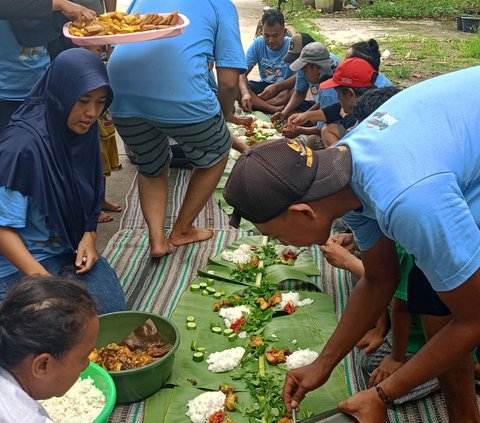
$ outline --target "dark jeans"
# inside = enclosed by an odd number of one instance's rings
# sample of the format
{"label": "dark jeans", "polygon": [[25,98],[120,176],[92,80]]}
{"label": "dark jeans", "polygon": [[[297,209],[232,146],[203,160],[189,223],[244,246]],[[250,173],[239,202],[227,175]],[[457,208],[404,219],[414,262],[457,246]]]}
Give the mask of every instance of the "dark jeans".
{"label": "dark jeans", "polygon": [[22,103],[22,101],[18,101],[0,100],[0,133],[2,132],[4,128],[9,122],[10,118],[12,115],[18,108]]}
{"label": "dark jeans", "polygon": [[[72,254],[68,253],[59,256],[55,256],[41,261],[42,266],[53,275],[76,280],[84,284],[96,302],[98,314],[102,314],[117,311],[122,311],[127,309],[125,295],[118,279],[114,271],[104,257],[100,257],[91,270],[85,274],[79,275],[75,274],[74,257]],[[0,300],[2,300],[8,290],[24,276],[21,272],[17,272],[10,275],[0,278]]]}

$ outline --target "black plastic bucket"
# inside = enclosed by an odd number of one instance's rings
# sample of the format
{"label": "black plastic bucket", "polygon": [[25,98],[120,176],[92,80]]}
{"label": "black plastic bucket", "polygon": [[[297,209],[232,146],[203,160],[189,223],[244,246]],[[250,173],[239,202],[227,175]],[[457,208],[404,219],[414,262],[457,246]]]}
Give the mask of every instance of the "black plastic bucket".
{"label": "black plastic bucket", "polygon": [[480,24],[480,17],[462,17],[462,30],[465,32],[476,32],[479,30]]}

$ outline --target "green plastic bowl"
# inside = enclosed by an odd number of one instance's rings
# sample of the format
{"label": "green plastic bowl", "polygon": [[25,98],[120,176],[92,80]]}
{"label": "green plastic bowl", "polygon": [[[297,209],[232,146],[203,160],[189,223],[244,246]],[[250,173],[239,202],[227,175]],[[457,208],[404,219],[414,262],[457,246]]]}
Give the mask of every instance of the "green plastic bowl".
{"label": "green plastic bowl", "polygon": [[92,423],[106,423],[116,403],[116,388],[113,380],[106,370],[105,370],[100,366],[90,361],[90,365],[80,374],[80,379],[85,379],[89,376],[93,381],[95,386],[102,391],[105,397],[106,401],[105,405],[102,411]]}
{"label": "green plastic bowl", "polygon": [[100,327],[96,345],[97,349],[113,342],[118,343],[148,319],[152,319],[161,335],[163,341],[171,344],[172,348],[167,354],[154,362],[142,367],[126,370],[108,372],[115,382],[117,394],[117,404],[140,401],[148,397],[163,387],[171,374],[172,370],[175,352],[179,345],[180,337],[178,330],[174,324],[169,320],[156,314],[137,311],[126,311],[104,314],[99,316]]}

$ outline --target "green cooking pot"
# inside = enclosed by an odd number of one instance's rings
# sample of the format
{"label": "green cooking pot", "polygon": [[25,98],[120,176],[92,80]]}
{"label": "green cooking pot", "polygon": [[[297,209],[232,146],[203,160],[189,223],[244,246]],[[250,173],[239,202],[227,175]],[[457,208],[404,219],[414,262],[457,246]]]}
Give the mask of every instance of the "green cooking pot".
{"label": "green cooking pot", "polygon": [[133,369],[108,372],[115,382],[117,394],[117,404],[140,401],[150,396],[164,386],[172,371],[175,352],[179,345],[180,337],[178,330],[174,324],[169,320],[156,314],[137,311],[125,311],[105,314],[99,316],[100,327],[96,344],[97,349],[103,347],[110,343],[118,343],[138,327],[143,325],[147,319],[152,319],[161,335],[163,341],[172,345],[172,349],[164,356],[145,366]]}

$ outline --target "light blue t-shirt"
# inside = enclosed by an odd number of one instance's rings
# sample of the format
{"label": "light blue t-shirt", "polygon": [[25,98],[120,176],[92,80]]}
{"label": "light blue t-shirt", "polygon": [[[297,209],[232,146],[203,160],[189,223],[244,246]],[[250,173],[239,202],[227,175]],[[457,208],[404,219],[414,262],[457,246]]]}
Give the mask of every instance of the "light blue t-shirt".
{"label": "light blue t-shirt", "polygon": [[198,0],[191,2],[176,0],[133,0],[130,9],[130,13],[167,12],[177,10],[188,17],[190,23],[185,29],[184,33],[179,36],[151,41],[117,45],[108,63],[108,73],[114,97],[110,110],[114,117],[141,117],[164,123],[198,123],[208,120],[220,112],[220,105],[208,82],[208,62],[214,60],[216,68],[235,68],[245,72],[246,66],[244,53],[240,38],[238,15],[234,6],[230,0]]}
{"label": "light blue t-shirt", "polygon": [[362,250],[368,250],[376,244],[382,233],[396,241],[415,257],[416,263],[423,271],[435,290],[440,291],[452,290],[460,285],[480,267],[480,111],[478,100],[480,96],[480,65],[431,79],[410,87],[394,96],[337,144],[349,146],[352,156],[353,168],[350,186],[361,201],[364,210],[347,213],[344,219],[354,232],[356,241]]}
{"label": "light blue t-shirt", "polygon": [[[53,256],[59,255],[67,251],[67,249],[58,238],[52,235],[47,227],[45,219],[38,209],[29,197],[23,196],[20,192],[11,190],[4,187],[0,187],[0,226],[14,228],[29,251],[37,261],[40,261]],[[18,271],[0,252],[0,278],[14,273]]]}
{"label": "light blue t-shirt", "polygon": [[380,73],[378,73],[375,83],[376,87],[380,88],[382,87],[386,87],[393,86],[393,84],[384,74]]}
{"label": "light blue t-shirt", "polygon": [[12,31],[9,22],[0,19],[0,100],[23,101],[32,87],[41,77],[50,63],[50,59],[45,46],[40,46],[33,48],[25,48],[19,45]]}
{"label": "light blue t-shirt", "polygon": [[248,67],[253,67],[258,64],[260,77],[260,80],[266,83],[276,83],[287,79],[294,74],[289,67],[290,64],[284,61],[283,58],[288,52],[290,37],[285,36],[282,48],[278,50],[273,50],[267,46],[262,36],[255,38],[253,42],[248,49],[246,55],[246,59]]}

